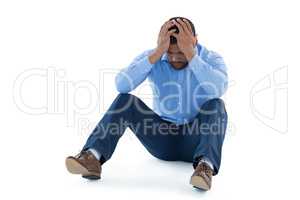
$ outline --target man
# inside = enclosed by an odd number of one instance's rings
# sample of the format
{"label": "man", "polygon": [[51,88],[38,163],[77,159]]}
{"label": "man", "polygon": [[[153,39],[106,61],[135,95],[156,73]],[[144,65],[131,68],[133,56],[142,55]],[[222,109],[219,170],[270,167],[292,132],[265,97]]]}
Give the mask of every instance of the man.
{"label": "man", "polygon": [[[182,17],[175,17],[164,23],[160,31],[156,48],[145,52],[135,58],[133,62],[116,76],[116,88],[120,92],[91,134],[81,152],[75,157],[70,156],[65,160],[68,171],[74,174],[79,174],[88,179],[100,179],[102,165],[110,159],[120,138],[128,126],[151,154],[160,159],[170,161],[184,161],[193,163],[194,171],[189,182],[195,187],[205,190],[211,189],[212,176],[218,173],[221,161],[221,151],[227,124],[227,115],[223,101],[219,98],[223,95],[227,88],[227,70],[222,58],[216,53],[208,50],[203,46],[198,44],[194,26],[190,20]],[[154,95],[153,110],[148,107],[141,99],[129,93],[146,79],[150,81]]]}

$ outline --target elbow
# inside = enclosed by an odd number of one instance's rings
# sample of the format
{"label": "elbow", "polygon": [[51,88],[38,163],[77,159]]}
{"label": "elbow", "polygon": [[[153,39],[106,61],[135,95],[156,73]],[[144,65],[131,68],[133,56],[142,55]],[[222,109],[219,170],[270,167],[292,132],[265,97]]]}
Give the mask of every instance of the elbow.
{"label": "elbow", "polygon": [[119,93],[129,93],[131,90],[129,86],[128,81],[124,79],[124,78],[119,75],[117,75],[115,79],[115,84],[116,88]]}
{"label": "elbow", "polygon": [[224,87],[223,94],[228,90],[228,81],[227,79],[224,83]]}
{"label": "elbow", "polygon": [[222,81],[219,86],[219,92],[218,97],[220,97],[224,95],[228,88],[228,80],[226,79]]}
{"label": "elbow", "polygon": [[214,82],[206,83],[207,84],[205,88],[204,86],[205,91],[206,91],[208,96],[210,97],[208,98],[219,98],[224,95],[228,88],[228,82],[227,80],[223,80],[223,81]]}
{"label": "elbow", "polygon": [[119,93],[128,93],[131,91],[129,89],[121,85],[116,85],[116,88]]}

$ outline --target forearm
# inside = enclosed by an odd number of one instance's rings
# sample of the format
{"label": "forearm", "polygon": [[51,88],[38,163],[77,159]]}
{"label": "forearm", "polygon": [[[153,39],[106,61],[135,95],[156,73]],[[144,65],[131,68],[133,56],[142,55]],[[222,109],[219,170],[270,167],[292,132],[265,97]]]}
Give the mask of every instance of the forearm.
{"label": "forearm", "polygon": [[223,95],[226,90],[228,86],[228,78],[226,70],[226,67],[222,59],[217,58],[221,60],[214,60],[215,64],[214,66],[210,63],[205,62],[200,56],[196,55],[194,55],[194,56],[189,63],[189,68],[193,73],[197,79],[200,85],[208,94],[213,96],[215,97],[219,97]]}
{"label": "forearm", "polygon": [[154,64],[160,59],[163,54],[164,53],[162,49],[158,48],[155,49],[149,54],[148,59],[149,57],[149,62],[152,64]]}
{"label": "forearm", "polygon": [[116,75],[115,82],[117,90],[121,93],[127,93],[131,91],[144,81],[150,72],[152,68],[153,65],[151,64],[149,60],[148,55],[139,58],[139,60],[135,62],[134,62],[128,67],[124,69]]}

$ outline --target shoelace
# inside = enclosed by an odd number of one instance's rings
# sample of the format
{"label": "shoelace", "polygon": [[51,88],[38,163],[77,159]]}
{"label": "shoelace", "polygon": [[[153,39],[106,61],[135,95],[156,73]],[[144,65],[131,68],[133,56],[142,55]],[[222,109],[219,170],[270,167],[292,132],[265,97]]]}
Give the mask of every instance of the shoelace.
{"label": "shoelace", "polygon": [[199,170],[202,171],[203,171],[207,174],[211,174],[212,172],[212,171],[208,165],[203,162],[202,163],[197,166],[199,166]]}

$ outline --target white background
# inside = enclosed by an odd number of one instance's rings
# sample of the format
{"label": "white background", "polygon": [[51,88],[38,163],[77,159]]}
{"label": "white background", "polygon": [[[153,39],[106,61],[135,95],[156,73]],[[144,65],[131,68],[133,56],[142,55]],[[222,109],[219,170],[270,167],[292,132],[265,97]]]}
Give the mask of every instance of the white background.
{"label": "white background", "polygon": [[[300,63],[299,58],[299,6],[296,1],[243,1],[239,0],[215,1],[121,1],[64,1],[60,0],[42,1],[38,0],[18,1],[14,0],[4,1],[0,0],[1,133],[0,146],[1,150],[0,179],[1,186],[0,199],[28,198],[35,199],[71,198],[76,199],[132,198],[137,199],[169,198],[175,199],[192,198],[219,199],[243,199],[266,198],[270,199],[299,198],[299,131],[296,127],[299,111],[297,88]],[[174,16],[185,16],[194,22],[200,43],[222,55],[227,63],[231,83],[229,89],[224,97],[229,115],[229,126],[224,144],[222,164],[219,175],[214,177],[212,190],[206,193],[197,191],[189,185],[189,178],[193,171],[192,166],[188,163],[160,161],[148,154],[132,133],[128,130],[120,141],[112,159],[103,166],[102,180],[95,182],[86,181],[78,176],[71,175],[65,170],[64,161],[66,156],[78,153],[92,129],[117,94],[114,84],[114,75],[115,71],[127,66],[135,56],[147,49],[155,47],[157,34],[163,22]],[[151,94],[146,82],[133,92],[151,105]]]}

